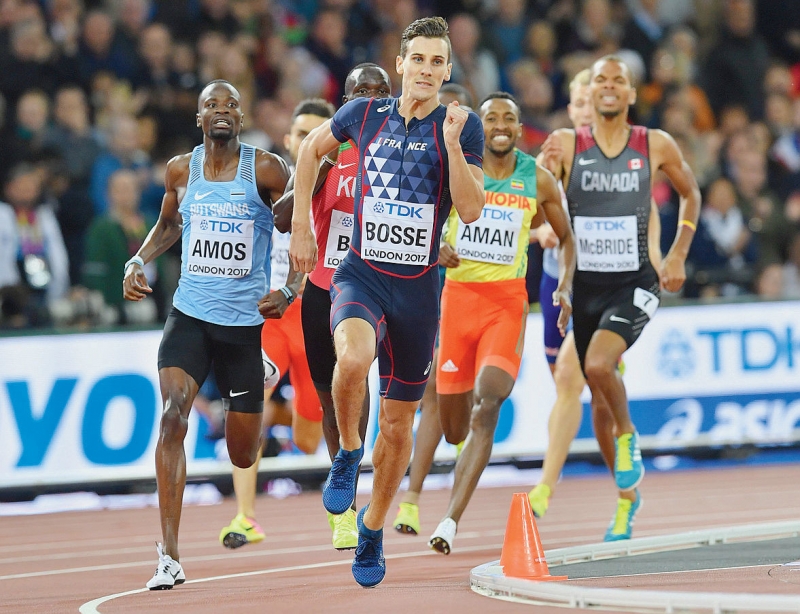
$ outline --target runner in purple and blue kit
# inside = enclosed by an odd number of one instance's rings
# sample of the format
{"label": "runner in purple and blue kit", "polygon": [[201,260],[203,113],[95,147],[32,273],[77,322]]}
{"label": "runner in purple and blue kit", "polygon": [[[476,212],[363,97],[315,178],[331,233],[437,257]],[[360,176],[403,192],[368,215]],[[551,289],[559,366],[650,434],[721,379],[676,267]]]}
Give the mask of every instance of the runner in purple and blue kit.
{"label": "runner in purple and blue kit", "polygon": [[[361,171],[356,189],[356,219],[350,251],[333,278],[331,327],[334,331],[339,323],[349,318],[358,318],[371,322],[381,341],[378,346],[381,396],[406,401],[421,400],[429,374],[438,321],[439,276],[437,266],[440,234],[451,205],[447,166],[448,153],[443,146],[442,125],[447,109],[441,104],[423,120],[411,119],[407,129],[398,110],[399,99],[369,99],[344,107],[333,118],[330,129],[338,141],[357,139]],[[465,158],[480,167],[482,152],[474,153],[482,144],[481,135],[472,130],[468,119],[461,138]]]}
{"label": "runner in purple and blue kit", "polygon": [[370,503],[358,514],[359,543],[353,564],[353,574],[359,585],[374,586],[384,578],[385,568],[382,547],[382,527],[411,455],[413,418],[430,373],[438,321],[439,283],[437,265],[440,233],[453,203],[465,224],[478,219],[484,204],[482,163],[483,131],[478,116],[452,103],[446,107],[439,103],[438,93],[443,81],[449,79],[451,51],[446,21],[438,17],[419,19],[404,30],[396,68],[403,80],[400,99],[356,99],[343,106],[333,118],[311,133],[302,144],[297,166],[290,255],[297,270],[310,271],[316,262],[316,246],[309,221],[311,193],[323,154],[352,138],[359,152],[352,239],[349,252],[333,277],[331,322],[337,358],[332,389],[341,445],[323,489],[323,503],[330,514],[344,513],[355,497],[355,476],[364,451],[358,428],[367,374],[376,352],[379,360],[381,407],[379,418],[380,431],[373,450],[374,484]]}

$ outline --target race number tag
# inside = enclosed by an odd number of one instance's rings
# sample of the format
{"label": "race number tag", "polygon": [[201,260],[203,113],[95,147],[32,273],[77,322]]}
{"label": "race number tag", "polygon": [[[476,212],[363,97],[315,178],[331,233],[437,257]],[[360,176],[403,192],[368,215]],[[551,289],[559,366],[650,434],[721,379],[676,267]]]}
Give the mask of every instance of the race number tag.
{"label": "race number tag", "polygon": [[192,215],[190,221],[190,233],[187,268],[187,272],[194,275],[230,278],[243,278],[251,272],[253,251],[253,241],[254,221],[229,218],[217,218],[200,215]]}
{"label": "race number tag", "polygon": [[331,213],[330,227],[326,245],[324,261],[324,267],[334,269],[336,269],[347,253],[349,249],[353,226],[353,215],[333,209]]}
{"label": "race number tag", "polygon": [[271,260],[271,272],[270,289],[276,289],[286,285],[289,273],[289,255],[290,233],[284,233],[274,230],[272,237],[272,242],[270,258]]}
{"label": "race number tag", "polygon": [[459,257],[481,262],[508,265],[513,263],[518,252],[519,237],[523,222],[524,212],[520,209],[514,209],[485,204],[480,218],[473,223],[464,224],[459,217],[456,244],[456,251]]}
{"label": "race number tag", "polygon": [[363,259],[379,262],[389,262],[401,264],[428,265],[432,239],[435,206],[431,204],[413,204],[372,197],[364,197],[362,212],[361,254]]}
{"label": "race number tag", "polygon": [[639,257],[636,215],[628,216],[602,217],[574,216],[574,228],[577,246],[578,270],[596,272],[616,272],[639,271]]}
{"label": "race number tag", "polygon": [[660,303],[659,298],[653,294],[641,288],[638,287],[634,289],[633,304],[647,314],[650,319],[652,319]]}

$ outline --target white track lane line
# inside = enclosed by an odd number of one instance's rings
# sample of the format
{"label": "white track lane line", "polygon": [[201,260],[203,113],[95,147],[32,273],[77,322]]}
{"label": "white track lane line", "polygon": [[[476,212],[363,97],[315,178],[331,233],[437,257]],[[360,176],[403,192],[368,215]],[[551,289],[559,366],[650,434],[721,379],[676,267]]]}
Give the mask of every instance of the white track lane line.
{"label": "white track lane line", "polygon": [[[571,578],[577,581],[625,578],[638,578],[636,577],[671,575],[690,573],[723,571],[749,569],[766,567],[770,568],[782,566],[782,563],[773,563],[769,564],[762,564],[746,565],[726,567],[693,569],[651,572],[646,572],[630,574],[617,574],[613,575],[589,577]],[[641,589],[644,590],[655,590],[653,589]],[[615,559],[605,559],[609,561]],[[562,567],[554,565],[553,567]]]}
{"label": "white track lane line", "polygon": [[[327,562],[268,569],[217,576],[186,581],[183,586],[198,583],[203,583],[223,580],[256,576],[337,566],[353,564],[351,559]],[[103,596],[83,604],[79,609],[79,614],[101,614],[98,607],[104,603],[122,597],[137,594],[151,592],[146,587],[129,591]],[[384,556],[386,560],[394,559],[413,558],[415,557],[441,555],[433,550],[425,550],[406,553],[393,554]],[[459,548],[457,552],[477,552],[487,550],[495,550],[497,545],[479,546]],[[178,588],[173,590],[182,590]]]}
{"label": "white track lane line", "polygon": [[[598,538],[597,527],[605,528],[608,523],[604,520],[599,519],[585,522],[556,521],[539,528],[549,543],[558,542],[570,543],[593,542]],[[95,557],[99,554],[111,556],[148,552],[152,550],[153,537],[149,536],[147,547],[119,548],[99,551],[86,549],[79,540],[74,543],[79,550],[73,552],[67,551],[55,554],[32,555],[0,558],[0,566],[62,559],[73,560],[85,557]],[[652,536],[664,531],[685,530],[687,523],[697,525],[697,516],[681,515],[651,521],[647,530],[637,530],[636,537]],[[185,557],[186,561],[201,560],[215,560],[232,556],[244,558],[288,554],[296,551],[311,552],[329,548],[321,545],[243,553]],[[740,519],[749,521],[752,517],[752,510],[733,511],[704,515],[700,520],[700,528],[715,527],[719,521],[734,523]],[[781,508],[762,512],[762,521],[779,521],[795,518],[797,508]],[[459,532],[460,539],[491,538],[504,535],[505,529],[477,530]],[[73,572],[67,569],[8,575],[0,575],[0,581],[20,578]],[[208,539],[200,541],[187,540],[180,545],[184,551],[208,546]],[[385,545],[405,544],[408,537],[385,539]],[[317,541],[326,535],[326,531],[321,530],[317,533],[306,533],[305,537]],[[80,567],[75,571],[95,571],[96,567]],[[471,518],[470,525],[480,524],[480,519]],[[576,536],[575,531],[587,531]],[[135,541],[141,541],[146,538],[136,537]],[[101,569],[113,569],[102,565]],[[126,567],[131,564],[122,564]]]}
{"label": "white track lane line", "polygon": [[[560,522],[551,525],[543,530],[549,543],[592,543],[598,536],[594,530],[599,525],[605,526],[605,522],[601,523],[592,521],[579,523]],[[329,550],[329,545],[315,545],[266,550],[255,550],[248,552],[226,552],[218,554],[184,557],[185,562],[222,560],[233,558],[253,558]],[[65,574],[90,572],[150,565],[152,561],[142,561],[29,572],[6,575],[0,575],[0,581]],[[18,564],[24,562],[51,561],[55,559],[75,559],[87,556],[95,556],[97,551],[87,554],[85,549],[71,554],[67,552],[51,555],[0,558],[0,564]],[[663,531],[685,528],[685,523],[671,518],[665,518],[656,523],[647,530],[637,531],[636,537],[646,537],[659,535]],[[505,528],[499,529],[464,531],[459,533],[460,540],[501,537],[505,534]],[[752,514],[731,512],[712,514],[702,518],[702,527],[715,526],[712,521],[723,520],[734,521],[741,517],[749,519]],[[135,548],[121,548],[104,551],[103,554],[110,556],[121,554],[143,553],[152,550],[152,546]],[[784,520],[790,517],[795,510],[769,510],[774,513],[775,520]],[[390,537],[384,541],[385,546],[407,544],[407,537]],[[184,550],[205,546],[207,541],[196,543],[192,542],[182,545]],[[764,520],[771,520],[772,514],[764,514]],[[679,519],[688,521],[692,517],[688,515]],[[587,532],[575,535],[576,530]]]}

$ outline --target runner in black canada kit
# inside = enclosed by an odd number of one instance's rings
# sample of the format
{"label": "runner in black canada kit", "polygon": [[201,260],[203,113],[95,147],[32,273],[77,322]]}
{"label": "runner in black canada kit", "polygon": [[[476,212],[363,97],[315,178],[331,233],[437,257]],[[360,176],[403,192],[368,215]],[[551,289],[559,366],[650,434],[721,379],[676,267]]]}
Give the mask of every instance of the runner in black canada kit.
{"label": "runner in black canada kit", "polygon": [[[618,57],[606,56],[593,63],[589,88],[597,116],[591,126],[558,130],[550,138],[560,139],[564,154],[562,163],[553,173],[564,183],[578,251],[578,263],[573,286],[573,331],[580,362],[593,396],[601,396],[611,411],[616,428],[615,480],[620,491],[630,491],[632,496],[618,508],[615,522],[629,527],[642,502],[636,489],[644,474],[638,437],[630,416],[626,394],[617,366],[622,353],[634,343],[659,306],[661,287],[673,292],[678,291],[685,281],[685,261],[694,233],[699,212],[700,194],[693,174],[672,137],[663,131],[628,125],[628,108],[637,100],[628,66]],[[665,174],[681,197],[677,236],[658,273],[651,264],[648,249],[648,221],[650,216],[652,176],[659,170]]]}

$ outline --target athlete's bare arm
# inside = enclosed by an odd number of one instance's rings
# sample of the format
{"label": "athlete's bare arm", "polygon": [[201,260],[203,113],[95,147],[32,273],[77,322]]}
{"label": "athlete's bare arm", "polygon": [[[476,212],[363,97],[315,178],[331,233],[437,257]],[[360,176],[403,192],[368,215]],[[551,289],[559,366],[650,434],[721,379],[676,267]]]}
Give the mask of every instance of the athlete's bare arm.
{"label": "athlete's bare arm", "polygon": [[[179,204],[184,195],[188,182],[191,153],[173,157],[168,163],[165,176],[165,192],[158,220],[149,233],[136,255],[146,263],[161,255],[181,237],[182,225],[182,217],[179,212]],[[148,294],[152,292],[142,267],[137,264],[131,264],[125,271],[123,282],[123,295],[126,300],[140,301]]]}
{"label": "athlete's bare arm", "polygon": [[650,260],[653,267],[656,271],[660,280],[661,273],[662,255],[660,246],[661,234],[661,228],[660,217],[658,207],[654,199],[651,199],[651,208],[648,229],[648,251]]}
{"label": "athlete's bare arm", "polygon": [[553,174],[556,180],[561,181],[563,186],[567,186],[574,156],[576,138],[574,129],[558,129],[551,133],[544,142],[540,153],[537,157],[537,165],[545,168]]}
{"label": "athlete's bare arm", "polygon": [[338,145],[339,141],[334,137],[330,127],[331,120],[328,120],[310,132],[300,145],[295,176],[295,191],[289,254],[292,263],[296,270],[308,273],[313,270],[317,260],[316,243],[311,226],[310,210],[313,192],[319,172],[320,164],[324,155]]}
{"label": "athlete's bare arm", "polygon": [[685,263],[694,234],[699,215],[701,199],[698,185],[691,169],[685,161],[679,148],[672,137],[662,130],[649,130],[651,166],[653,170],[661,170],[669,179],[680,197],[677,234],[669,251],[663,259],[661,267],[661,282],[663,287],[671,292],[677,292],[686,280]]}
{"label": "athlete's bare arm", "polygon": [[575,243],[570,223],[561,201],[561,196],[554,176],[549,170],[537,165],[537,204],[540,206],[558,238],[560,246],[559,253],[559,276],[558,285],[553,294],[553,304],[561,307],[558,323],[559,329],[564,336],[572,312],[571,299],[572,284],[576,261]]}
{"label": "athlete's bare arm", "polygon": [[453,247],[445,241],[440,244],[439,259],[439,264],[446,268],[456,268],[460,266],[460,258]]}
{"label": "athlete's bare arm", "polygon": [[271,206],[279,200],[284,193],[290,176],[289,168],[286,162],[278,156],[269,152],[257,148],[255,161],[256,171],[256,178],[259,194],[264,202]]}
{"label": "athlete's bare arm", "polygon": [[[279,289],[269,293],[257,302],[259,313],[266,319],[280,319],[284,314],[289,305],[289,301],[281,290]],[[295,299],[299,295],[302,284],[306,274],[295,270],[290,261],[289,266],[289,272],[287,277],[286,286],[291,292]]]}
{"label": "athlete's bare arm", "polygon": [[545,225],[546,220],[546,216],[541,208],[537,207],[537,211],[533,218],[532,218],[530,227],[532,232],[534,232],[543,225]]}
{"label": "athlete's bare arm", "polygon": [[[557,181],[562,179],[564,172],[565,141],[572,144],[572,150],[574,150],[574,130],[572,141],[569,140],[569,136],[564,134],[567,129],[559,129],[550,134],[545,141],[539,154],[536,159],[538,167],[543,167],[550,171]],[[531,240],[539,243],[542,248],[555,248],[558,244],[558,239],[550,224],[531,224]],[[537,217],[542,209],[537,210]],[[570,168],[572,156],[570,154]],[[564,181],[561,185],[568,185]]]}
{"label": "athlete's bare arm", "polygon": [[459,106],[457,102],[453,102],[448,105],[443,130],[444,138],[449,160],[449,185],[453,203],[462,221],[467,224],[475,221],[479,218],[485,203],[484,182],[483,170],[474,165],[468,164],[464,156],[460,141],[460,137],[467,120],[469,112]]}
{"label": "athlete's bare arm", "polygon": [[[277,200],[273,206],[274,222],[275,227],[280,233],[285,233],[291,231],[291,223],[294,206],[294,191],[295,175],[293,172],[287,184],[284,194]],[[324,185],[329,172],[335,165],[335,158],[331,158],[331,153],[322,161],[313,193],[315,196]],[[338,149],[333,153],[338,154]]]}

